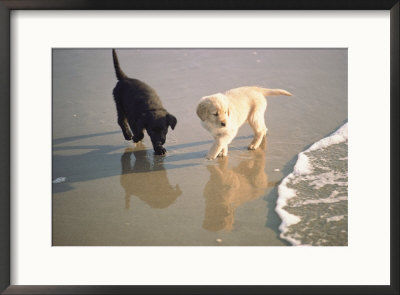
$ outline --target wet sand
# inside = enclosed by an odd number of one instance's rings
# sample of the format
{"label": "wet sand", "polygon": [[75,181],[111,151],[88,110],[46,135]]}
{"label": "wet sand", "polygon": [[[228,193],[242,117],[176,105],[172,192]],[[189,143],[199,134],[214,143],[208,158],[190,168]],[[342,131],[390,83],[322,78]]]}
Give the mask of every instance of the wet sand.
{"label": "wet sand", "polygon": [[[252,245],[259,246],[282,246],[290,244],[279,238],[278,228],[281,221],[275,212],[278,183],[291,172],[298,154],[314,142],[328,135],[347,120],[347,49],[177,49],[121,49],[117,51],[122,69],[128,76],[145,81],[158,92],[166,109],[177,117],[178,123],[174,131],[169,131],[165,147],[168,152],[166,156],[154,156],[151,144],[147,134],[143,144],[126,143],[117,124],[115,108],[111,93],[116,82],[110,49],[54,49],[53,54],[53,180],[65,176],[66,182],[53,183],[52,241],[55,246],[87,245],[196,246]],[[246,85],[257,85],[288,90],[295,96],[268,97],[266,121],[269,132],[263,148],[255,151],[248,151],[247,146],[253,136],[249,125],[244,125],[231,145],[227,158],[208,161],[204,158],[212,142],[211,135],[203,129],[195,112],[197,102],[202,96]]]}

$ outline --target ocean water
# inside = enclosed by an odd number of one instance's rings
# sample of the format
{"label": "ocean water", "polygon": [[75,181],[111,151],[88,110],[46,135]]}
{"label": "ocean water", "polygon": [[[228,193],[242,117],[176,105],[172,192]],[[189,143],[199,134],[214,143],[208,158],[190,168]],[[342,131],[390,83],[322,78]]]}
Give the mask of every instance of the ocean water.
{"label": "ocean water", "polygon": [[279,228],[281,232],[280,237],[295,245],[332,246],[346,246],[348,242],[348,122],[327,137],[320,140],[298,155],[298,159],[291,174],[284,178],[278,188],[278,197],[276,211],[282,220]]}

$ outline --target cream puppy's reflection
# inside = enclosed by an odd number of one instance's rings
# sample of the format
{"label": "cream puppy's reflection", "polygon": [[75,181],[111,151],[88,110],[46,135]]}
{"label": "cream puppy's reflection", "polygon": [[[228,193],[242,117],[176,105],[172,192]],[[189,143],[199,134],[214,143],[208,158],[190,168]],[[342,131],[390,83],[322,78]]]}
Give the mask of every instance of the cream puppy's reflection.
{"label": "cream puppy's reflection", "polygon": [[265,171],[265,141],[260,149],[252,152],[252,158],[241,161],[238,166],[231,168],[228,167],[228,157],[218,159],[218,165],[208,165],[207,168],[210,173],[210,178],[204,189],[203,193],[205,200],[205,215],[203,223],[203,228],[207,230],[214,231],[224,230],[228,231],[232,230],[234,222],[234,213],[236,208],[249,201],[257,199],[265,193],[265,189],[276,184],[268,182],[268,177]]}
{"label": "cream puppy's reflection", "polygon": [[[152,165],[146,151],[147,150],[135,148],[136,149],[127,148],[121,157],[122,173],[120,178],[120,182],[125,191],[125,206],[128,210],[130,207],[130,197],[135,196],[148,204],[151,208],[165,208],[171,205],[182,193],[182,192],[178,184],[174,188],[169,182],[166,171],[163,165],[162,158],[158,159],[159,161],[153,165]],[[134,161],[133,166],[131,156],[134,155]]]}

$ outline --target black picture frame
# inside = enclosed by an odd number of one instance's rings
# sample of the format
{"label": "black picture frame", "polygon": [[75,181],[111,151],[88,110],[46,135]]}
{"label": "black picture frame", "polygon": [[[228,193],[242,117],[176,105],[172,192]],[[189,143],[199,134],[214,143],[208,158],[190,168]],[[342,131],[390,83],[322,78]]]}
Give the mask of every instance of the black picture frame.
{"label": "black picture frame", "polygon": [[[398,178],[399,156],[398,134],[399,86],[399,0],[333,0],[329,1],[313,0],[283,0],[279,1],[259,0],[209,0],[193,1],[169,0],[140,0],[136,1],[110,0],[0,0],[0,124],[1,128],[0,137],[0,233],[0,293],[5,294],[268,294],[399,294],[399,258],[398,254],[399,244],[399,201],[396,192],[395,183]],[[390,66],[391,84],[390,89],[391,117],[390,121],[391,127],[391,201],[390,205],[391,221],[391,265],[390,286],[385,286],[372,285],[366,286],[263,286],[98,286],[81,285],[72,286],[57,285],[59,286],[40,285],[30,286],[10,285],[10,183],[11,179],[10,170],[10,67],[10,11],[15,10],[40,10],[50,10],[112,10],[121,9],[144,10],[196,10],[200,9],[209,10],[327,10],[390,10]]]}

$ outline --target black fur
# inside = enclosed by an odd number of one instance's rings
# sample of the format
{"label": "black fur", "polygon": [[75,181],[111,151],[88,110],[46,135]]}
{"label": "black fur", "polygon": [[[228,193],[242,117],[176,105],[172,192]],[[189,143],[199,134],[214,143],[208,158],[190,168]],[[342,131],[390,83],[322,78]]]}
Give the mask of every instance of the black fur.
{"label": "black fur", "polygon": [[113,91],[113,94],[116,105],[118,118],[118,123],[126,140],[132,140],[137,143],[142,140],[144,136],[143,130],[146,130],[151,139],[155,153],[159,155],[167,153],[163,146],[165,142],[169,125],[173,130],[177,123],[177,118],[165,110],[160,99],[155,90],[140,80],[130,78],[121,70],[115,50],[112,50],[115,71],[118,81]]}

